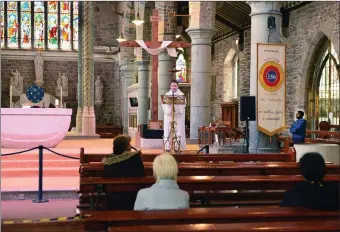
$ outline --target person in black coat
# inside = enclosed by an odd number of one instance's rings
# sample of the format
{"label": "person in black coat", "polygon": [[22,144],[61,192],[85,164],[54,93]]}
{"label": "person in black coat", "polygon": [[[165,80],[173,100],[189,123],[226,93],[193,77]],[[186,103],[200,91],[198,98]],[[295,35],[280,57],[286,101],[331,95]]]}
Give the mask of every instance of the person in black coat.
{"label": "person in black coat", "polygon": [[[113,142],[113,154],[109,156],[104,158],[102,162],[104,165],[104,178],[135,177],[144,177],[144,168],[142,160],[140,151],[136,152],[131,152],[131,144],[130,146],[131,138],[126,135],[120,135],[115,138]],[[118,192],[112,193],[106,192],[107,198],[107,209],[112,210],[133,210],[135,199],[136,201],[137,191],[135,192]]]}
{"label": "person in black coat", "polygon": [[301,207],[319,210],[339,210],[339,182],[323,182],[323,179],[326,173],[326,167],[325,162],[322,156],[318,153],[310,152],[312,153],[306,153],[300,160],[300,171],[305,180],[298,183],[294,186],[294,188],[286,192],[280,206],[289,207]]}

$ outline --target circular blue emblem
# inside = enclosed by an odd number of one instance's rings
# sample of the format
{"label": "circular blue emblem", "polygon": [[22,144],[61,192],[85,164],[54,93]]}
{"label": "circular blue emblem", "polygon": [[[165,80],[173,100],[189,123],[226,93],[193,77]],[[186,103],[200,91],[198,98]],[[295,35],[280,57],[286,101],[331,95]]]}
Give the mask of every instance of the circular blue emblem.
{"label": "circular blue emblem", "polygon": [[270,70],[267,74],[267,77],[266,77],[268,81],[272,83],[276,81],[277,77],[277,75],[275,71],[274,70]]}
{"label": "circular blue emblem", "polygon": [[29,101],[33,103],[37,103],[44,99],[44,90],[43,88],[38,86],[34,84],[30,86],[29,87],[26,92],[26,96]]}

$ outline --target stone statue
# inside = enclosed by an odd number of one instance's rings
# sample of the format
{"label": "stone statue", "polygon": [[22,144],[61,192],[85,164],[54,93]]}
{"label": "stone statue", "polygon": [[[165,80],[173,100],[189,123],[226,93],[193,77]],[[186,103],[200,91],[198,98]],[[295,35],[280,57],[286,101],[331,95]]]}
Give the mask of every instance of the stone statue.
{"label": "stone statue", "polygon": [[19,95],[23,94],[23,78],[21,76],[19,71],[17,69],[14,73],[12,69],[12,74],[13,76],[10,81],[10,85],[12,86],[12,96],[21,96]]}
{"label": "stone statue", "polygon": [[43,77],[44,64],[44,60],[42,56],[41,57],[41,52],[39,51],[34,59],[35,71],[36,80],[35,83],[36,85],[41,86],[44,84]]}
{"label": "stone statue", "polygon": [[95,82],[95,105],[99,106],[102,105],[102,101],[103,89],[103,84],[100,78],[100,76],[97,76],[97,78]]}
{"label": "stone statue", "polygon": [[59,73],[59,77],[57,81],[56,93],[56,97],[60,97],[60,95],[61,97],[60,92],[62,86],[62,95],[63,97],[67,97],[68,95],[68,78],[65,73],[61,74],[62,73]]}

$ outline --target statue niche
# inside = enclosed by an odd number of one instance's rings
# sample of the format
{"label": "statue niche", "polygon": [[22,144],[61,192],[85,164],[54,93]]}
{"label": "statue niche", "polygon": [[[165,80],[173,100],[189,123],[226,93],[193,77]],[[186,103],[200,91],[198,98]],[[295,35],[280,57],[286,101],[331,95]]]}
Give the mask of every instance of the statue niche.
{"label": "statue niche", "polygon": [[12,74],[13,76],[11,77],[10,84],[12,87],[12,96],[21,96],[19,95],[23,94],[23,78],[21,76],[19,71],[17,69],[14,73],[12,69]]}
{"label": "statue niche", "polygon": [[59,97],[61,96],[61,87],[62,89],[62,96],[64,97],[68,97],[68,78],[65,73],[61,74],[62,73],[59,73],[59,77],[57,81],[56,92],[56,96]]}

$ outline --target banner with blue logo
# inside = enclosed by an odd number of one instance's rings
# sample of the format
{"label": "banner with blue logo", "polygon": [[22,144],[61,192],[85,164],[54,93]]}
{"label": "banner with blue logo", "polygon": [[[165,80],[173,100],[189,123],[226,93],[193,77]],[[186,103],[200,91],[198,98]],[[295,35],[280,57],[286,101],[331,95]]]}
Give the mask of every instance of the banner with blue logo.
{"label": "banner with blue logo", "polygon": [[259,130],[268,135],[271,136],[281,132],[286,129],[285,122],[285,115],[286,111],[285,107],[286,99],[286,49],[285,45],[279,44],[257,44],[257,126]]}

